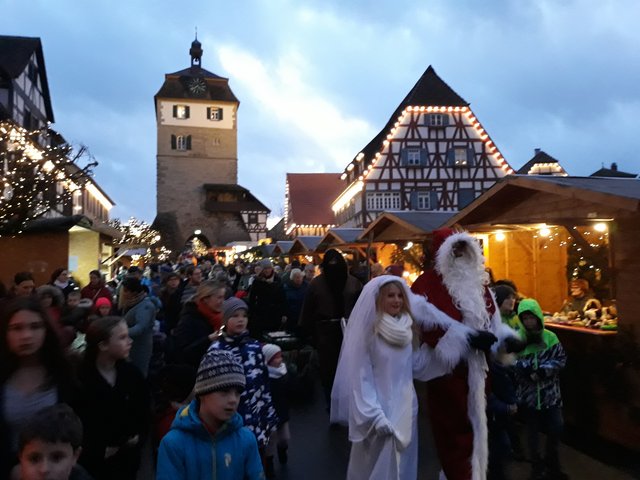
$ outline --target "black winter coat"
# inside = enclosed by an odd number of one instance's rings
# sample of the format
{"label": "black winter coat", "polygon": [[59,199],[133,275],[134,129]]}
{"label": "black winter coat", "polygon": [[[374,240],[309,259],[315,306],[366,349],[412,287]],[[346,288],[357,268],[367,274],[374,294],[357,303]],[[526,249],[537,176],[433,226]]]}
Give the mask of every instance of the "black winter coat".
{"label": "black winter coat", "polygon": [[269,378],[272,400],[278,419],[278,427],[289,421],[290,417],[289,411],[290,409],[290,403],[289,399],[292,393],[293,387],[293,379],[290,373],[288,373],[279,378]]}
{"label": "black winter coat", "polygon": [[184,304],[178,324],[174,332],[175,342],[175,358],[180,363],[188,364],[196,368],[198,367],[202,358],[211,343],[209,339],[209,335],[215,332],[206,317],[199,311],[196,302],[189,301]]}
{"label": "black winter coat", "polygon": [[[116,363],[117,376],[115,386],[109,385],[94,365],[87,366],[81,372],[82,391],[80,404],[78,410],[84,429],[83,448],[80,462],[95,479],[121,478],[125,479],[134,478],[140,461],[140,448],[149,430],[151,406],[149,388],[141,372],[132,364],[124,360]],[[116,455],[105,460],[106,447],[119,447],[120,451]],[[140,436],[136,446],[125,446],[127,440],[136,435]]]}
{"label": "black winter coat", "polygon": [[285,293],[282,282],[275,274],[272,282],[268,282],[258,277],[252,284],[249,297],[249,315],[250,325],[249,330],[254,338],[261,339],[264,332],[275,331],[282,329],[282,317],[286,315],[287,311],[287,305]]}

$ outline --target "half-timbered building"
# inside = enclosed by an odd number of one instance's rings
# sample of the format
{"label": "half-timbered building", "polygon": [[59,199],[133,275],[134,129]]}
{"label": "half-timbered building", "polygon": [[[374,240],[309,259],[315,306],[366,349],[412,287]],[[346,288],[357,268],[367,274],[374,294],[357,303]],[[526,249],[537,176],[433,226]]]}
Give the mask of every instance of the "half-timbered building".
{"label": "half-timbered building", "polygon": [[513,171],[476,117],[466,101],[461,97],[438,76],[433,67],[429,67],[396,109],[385,126],[356,156],[347,166],[341,176],[344,188],[331,206],[339,224],[364,228],[382,212],[409,210],[454,212],[464,207],[494,184],[496,180]]}

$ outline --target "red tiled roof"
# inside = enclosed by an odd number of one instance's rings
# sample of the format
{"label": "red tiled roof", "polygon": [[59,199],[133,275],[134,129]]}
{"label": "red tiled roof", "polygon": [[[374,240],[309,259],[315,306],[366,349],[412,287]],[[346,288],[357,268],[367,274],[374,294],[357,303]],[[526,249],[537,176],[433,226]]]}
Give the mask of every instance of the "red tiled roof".
{"label": "red tiled roof", "polygon": [[331,204],[344,188],[344,183],[340,179],[340,173],[287,173],[287,180],[290,206],[288,220],[289,225],[293,223],[300,225],[334,225],[336,221],[334,214],[331,208]]}

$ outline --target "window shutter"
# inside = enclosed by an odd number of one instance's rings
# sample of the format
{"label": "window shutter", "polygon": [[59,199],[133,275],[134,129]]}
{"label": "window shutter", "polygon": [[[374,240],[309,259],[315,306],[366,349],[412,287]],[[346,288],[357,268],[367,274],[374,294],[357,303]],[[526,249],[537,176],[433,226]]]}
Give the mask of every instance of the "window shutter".
{"label": "window shutter", "polygon": [[190,118],[190,108],[189,106],[185,106],[185,117],[186,119]]}
{"label": "window shutter", "polygon": [[420,151],[420,166],[427,166],[428,156],[428,150],[425,148],[421,148]]}
{"label": "window shutter", "polygon": [[413,190],[410,194],[410,209],[413,210],[417,210],[418,208],[418,192]]}
{"label": "window shutter", "polygon": [[468,148],[467,151],[467,166],[475,166],[475,153],[473,148]]}
{"label": "window shutter", "polygon": [[449,114],[443,114],[442,116],[443,126],[448,126],[449,124]]}
{"label": "window shutter", "polygon": [[449,148],[446,154],[447,166],[455,166],[455,151],[453,148]]}
{"label": "window shutter", "polygon": [[[171,149],[174,150],[177,148],[177,141],[176,136],[172,134],[171,137]],[[174,108],[175,110],[175,105]]]}
{"label": "window shutter", "polygon": [[210,120],[212,118],[211,115],[212,109],[211,107],[207,107],[206,112],[206,118]]}
{"label": "window shutter", "polygon": [[403,166],[407,166],[408,162],[407,158],[408,156],[408,150],[403,148],[400,153],[400,165]]}
{"label": "window shutter", "polygon": [[223,120],[223,108],[219,108],[218,111],[218,118],[219,120]]}
{"label": "window shutter", "polygon": [[186,148],[187,150],[191,150],[191,135],[187,135],[189,136],[186,136]]}
{"label": "window shutter", "polygon": [[475,191],[472,189],[458,189],[458,209],[461,210],[475,200]]}
{"label": "window shutter", "polygon": [[177,107],[178,107],[177,105],[173,105],[173,117],[176,118],[177,116]]}
{"label": "window shutter", "polygon": [[429,192],[430,198],[430,210],[438,210],[439,208],[438,195],[436,191],[433,190]]}

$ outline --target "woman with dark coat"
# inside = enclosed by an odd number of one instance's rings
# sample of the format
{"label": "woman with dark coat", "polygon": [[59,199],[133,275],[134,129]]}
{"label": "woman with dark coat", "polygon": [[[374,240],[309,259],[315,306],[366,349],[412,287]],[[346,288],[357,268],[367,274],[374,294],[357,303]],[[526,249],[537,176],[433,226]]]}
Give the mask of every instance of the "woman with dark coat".
{"label": "woman with dark coat", "polygon": [[[106,298],[113,304],[113,296],[111,292],[105,284],[101,274],[98,270],[92,270],[89,274],[89,283],[81,291],[81,297],[91,300],[94,306],[98,298]],[[97,311],[94,307],[93,312]]]}
{"label": "woman with dark coat", "polygon": [[284,288],[282,283],[276,274],[270,259],[263,259],[260,263],[261,271],[256,277],[251,287],[248,301],[249,311],[249,330],[252,337],[260,340],[265,332],[281,330],[286,322],[287,304]]}
{"label": "woman with dark coat", "polygon": [[186,302],[182,310],[179,322],[175,330],[175,355],[178,363],[188,364],[197,369],[203,356],[222,325],[222,305],[224,301],[226,286],[214,281],[205,281],[199,285],[194,296],[193,300]]}
{"label": "woman with dark coat", "polygon": [[65,299],[71,291],[75,290],[79,288],[74,282],[70,276],[68,270],[63,268],[57,268],[52,274],[50,278],[50,284],[56,286],[63,292]]}
{"label": "woman with dark coat", "polygon": [[80,374],[83,388],[78,412],[83,424],[84,430],[83,448],[80,462],[96,480],[109,480],[113,479],[134,480],[140,463],[141,449],[149,428],[150,414],[150,396],[146,381],[138,369],[126,360],[132,345],[125,321],[120,317],[103,317],[95,320],[89,327],[86,336],[87,344],[85,356]]}
{"label": "woman with dark coat", "polygon": [[313,279],[310,284],[302,308],[299,324],[303,331],[311,340],[318,352],[320,375],[327,405],[330,406],[330,397],[338,361],[342,339],[341,318],[348,318],[362,289],[361,282],[348,273],[347,263],[340,252],[334,249],[328,249],[320,266],[322,273]]}

